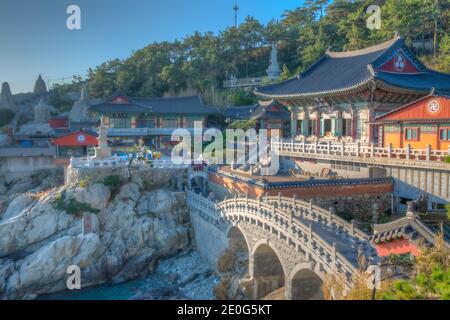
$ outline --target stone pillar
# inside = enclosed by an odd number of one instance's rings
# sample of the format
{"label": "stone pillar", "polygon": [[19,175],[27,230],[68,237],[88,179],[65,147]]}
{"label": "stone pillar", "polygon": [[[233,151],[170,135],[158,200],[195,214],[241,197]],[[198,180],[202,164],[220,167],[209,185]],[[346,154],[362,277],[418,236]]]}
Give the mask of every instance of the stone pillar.
{"label": "stone pillar", "polygon": [[392,157],[392,145],[391,143],[387,146],[388,158],[390,158]]}
{"label": "stone pillar", "polygon": [[371,207],[372,215],[372,219],[373,223],[378,223],[380,218],[380,207],[378,202],[374,202]]}
{"label": "stone pillar", "polygon": [[297,113],[295,109],[293,109],[291,113],[291,135],[292,137],[296,137],[297,135],[297,123],[298,119]]}
{"label": "stone pillar", "polygon": [[431,159],[431,146],[432,145],[428,144],[426,146],[426,161],[430,161]]}
{"label": "stone pillar", "polygon": [[406,145],[406,151],[405,149],[406,153],[406,160],[410,160],[411,154],[411,145],[409,144]]}

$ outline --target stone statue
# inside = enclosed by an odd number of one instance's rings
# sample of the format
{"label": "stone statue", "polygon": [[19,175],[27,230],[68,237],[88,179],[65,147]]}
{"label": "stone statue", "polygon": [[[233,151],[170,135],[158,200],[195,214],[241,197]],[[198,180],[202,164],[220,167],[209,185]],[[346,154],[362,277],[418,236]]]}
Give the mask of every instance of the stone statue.
{"label": "stone statue", "polygon": [[102,160],[106,159],[111,158],[111,149],[108,145],[107,136],[107,132],[108,130],[104,123],[104,118],[102,115],[100,126],[98,132],[98,147],[94,149],[95,153],[94,160]]}
{"label": "stone statue", "polygon": [[48,124],[51,116],[51,107],[46,104],[45,105],[44,99],[45,98],[41,97],[38,105],[35,106],[34,111],[34,122],[38,124]]}
{"label": "stone statue", "polygon": [[47,91],[47,87],[44,80],[43,79],[41,75],[42,74],[39,74],[38,78],[35,83],[33,93],[38,94],[45,94],[49,91]]}
{"label": "stone statue", "polygon": [[276,42],[273,42],[271,48],[271,54],[270,65],[268,69],[267,70],[268,78],[271,80],[276,80],[279,78],[280,74],[280,67],[278,61],[278,51]]}
{"label": "stone statue", "polygon": [[9,109],[15,111],[17,108],[17,106],[13,100],[12,94],[8,82],[4,82],[2,85],[0,96],[0,108],[2,108]]}
{"label": "stone statue", "polygon": [[83,87],[81,91],[81,95],[80,99],[76,101],[73,105],[69,115],[69,118],[70,122],[86,122],[90,121],[90,117],[88,109],[89,109],[88,100],[87,102],[88,91],[87,87]]}

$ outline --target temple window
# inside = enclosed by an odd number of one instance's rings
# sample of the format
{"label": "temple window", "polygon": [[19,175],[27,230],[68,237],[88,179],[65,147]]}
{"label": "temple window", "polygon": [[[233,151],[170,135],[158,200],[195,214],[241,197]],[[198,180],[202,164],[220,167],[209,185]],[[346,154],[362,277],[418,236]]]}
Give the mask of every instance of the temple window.
{"label": "temple window", "polygon": [[123,113],[119,114],[112,114],[110,118],[109,117],[110,128],[131,128],[131,118],[128,117],[128,114],[124,114]]}
{"label": "temple window", "polygon": [[443,128],[441,129],[440,130],[440,140],[443,141],[449,141],[450,139],[450,128]]}
{"label": "temple window", "polygon": [[345,136],[352,136],[352,119],[343,119],[342,122],[342,135]]}
{"label": "temple window", "polygon": [[177,128],[179,127],[178,123],[178,119],[175,117],[164,117],[162,121],[162,128]]}
{"label": "temple window", "polygon": [[323,136],[331,136],[332,130],[332,120],[330,119],[324,119],[323,124]]}
{"label": "temple window", "polygon": [[136,127],[139,128],[154,128],[156,123],[155,119],[152,115],[146,114],[142,114],[136,121]]}
{"label": "temple window", "polygon": [[203,120],[199,117],[185,117],[184,126],[186,128],[194,128],[195,121],[200,122]]}
{"label": "temple window", "polygon": [[308,120],[308,129],[309,135],[315,135],[317,131],[317,121],[315,120]]}
{"label": "temple window", "polygon": [[405,140],[410,141],[418,141],[419,139],[419,128],[405,128]]}

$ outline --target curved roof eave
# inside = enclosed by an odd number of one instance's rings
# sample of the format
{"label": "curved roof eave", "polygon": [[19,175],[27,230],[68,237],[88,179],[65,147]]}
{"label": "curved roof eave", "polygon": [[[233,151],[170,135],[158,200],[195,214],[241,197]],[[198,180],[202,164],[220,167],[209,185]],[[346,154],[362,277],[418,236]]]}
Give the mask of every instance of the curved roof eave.
{"label": "curved roof eave", "polygon": [[372,76],[365,80],[358,83],[353,86],[351,86],[334,90],[331,90],[316,92],[297,94],[275,95],[263,93],[262,92],[254,91],[254,94],[264,97],[275,99],[283,99],[314,98],[321,97],[327,95],[345,94],[359,88],[360,87],[369,83],[376,78]]}

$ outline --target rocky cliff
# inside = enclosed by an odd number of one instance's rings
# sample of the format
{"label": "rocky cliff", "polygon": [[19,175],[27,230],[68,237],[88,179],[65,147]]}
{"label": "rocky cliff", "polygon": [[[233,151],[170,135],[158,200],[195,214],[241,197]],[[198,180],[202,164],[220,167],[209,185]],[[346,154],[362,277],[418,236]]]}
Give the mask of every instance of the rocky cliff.
{"label": "rocky cliff", "polygon": [[[170,256],[190,246],[190,227],[188,210],[186,206],[184,193],[170,191],[170,177],[161,178],[156,182],[150,184],[141,178],[125,179],[118,176],[112,176],[100,180],[74,184],[39,192],[29,192],[15,196],[0,213],[0,299],[32,298],[40,294],[56,292],[66,289],[67,267],[75,264],[81,268],[81,286],[85,287],[105,283],[117,283],[141,276],[151,272],[160,258]],[[86,213],[93,216],[93,233],[83,231],[83,217]]]}

